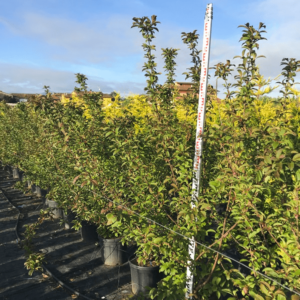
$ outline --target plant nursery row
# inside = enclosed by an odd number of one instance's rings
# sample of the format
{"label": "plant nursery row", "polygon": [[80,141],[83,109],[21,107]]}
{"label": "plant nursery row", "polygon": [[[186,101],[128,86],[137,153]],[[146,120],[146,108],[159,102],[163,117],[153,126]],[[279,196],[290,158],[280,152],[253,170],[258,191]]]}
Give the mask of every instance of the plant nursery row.
{"label": "plant nursery row", "polygon": [[[187,76],[192,78],[194,84],[189,94],[179,99],[173,85],[175,49],[163,49],[169,80],[163,85],[157,85],[157,76],[150,51],[156,46],[142,45],[148,52],[148,79],[147,95],[132,95],[123,100],[118,93],[114,102],[108,103],[101,93],[87,92],[84,74],[76,74],[81,87],[75,89],[71,100],[53,101],[48,90],[45,96],[38,96],[27,103],[20,103],[12,108],[0,102],[0,159],[3,165],[13,166],[16,175],[23,172],[27,178],[17,184],[23,189],[29,180],[40,193],[46,193],[48,210],[40,212],[46,217],[63,218],[67,226],[101,238],[104,244],[104,259],[106,264],[123,264],[126,245],[136,244],[135,255],[130,258],[132,289],[135,294],[146,293],[152,299],[186,299],[187,266],[191,268],[194,279],[193,292],[190,299],[299,299],[300,291],[300,241],[299,237],[300,141],[299,93],[292,85],[300,62],[293,59],[282,59],[284,79],[281,83],[283,96],[278,98],[260,98],[273,90],[263,78],[256,65],[258,41],[263,39],[259,30],[266,25],[260,23],[258,31],[247,23],[242,38],[244,45],[235,86],[226,81],[231,69],[230,61],[215,65],[215,77],[224,80],[227,91],[225,100],[217,100],[216,90],[209,86],[206,101],[205,129],[202,133],[203,147],[199,195],[193,206],[191,203],[195,141],[201,61],[195,49],[198,37],[196,33],[183,33],[185,45],[189,43],[195,65]],[[145,18],[134,18],[133,27],[139,27],[150,45],[157,20]],[[196,242],[195,259],[191,262],[188,249],[192,236]],[[40,266],[31,264],[33,255],[28,249],[27,268],[33,272]],[[84,91],[82,96],[77,91]]]}

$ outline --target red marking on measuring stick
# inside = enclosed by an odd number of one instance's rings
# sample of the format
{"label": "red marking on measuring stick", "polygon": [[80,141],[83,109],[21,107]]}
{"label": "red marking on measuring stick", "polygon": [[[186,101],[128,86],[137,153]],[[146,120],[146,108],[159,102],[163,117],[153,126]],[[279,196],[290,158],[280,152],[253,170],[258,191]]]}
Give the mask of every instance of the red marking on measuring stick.
{"label": "red marking on measuring stick", "polygon": [[[208,71],[209,65],[208,66],[210,51],[211,28],[213,13],[212,4],[207,4],[204,24],[203,45],[202,61],[200,81],[199,94],[197,121],[196,137],[195,146],[195,152],[193,170],[194,175],[193,180],[192,187],[193,191],[192,196],[191,207],[194,208],[199,194],[200,178],[201,165],[202,145],[202,135],[204,131],[205,119],[206,96],[207,92]],[[187,290],[185,295],[186,299],[192,299],[191,295],[193,291],[193,276],[190,265],[187,268],[187,273],[186,286]],[[195,242],[194,237],[190,239],[189,249],[188,247],[189,254],[189,258],[188,265],[195,259]]]}

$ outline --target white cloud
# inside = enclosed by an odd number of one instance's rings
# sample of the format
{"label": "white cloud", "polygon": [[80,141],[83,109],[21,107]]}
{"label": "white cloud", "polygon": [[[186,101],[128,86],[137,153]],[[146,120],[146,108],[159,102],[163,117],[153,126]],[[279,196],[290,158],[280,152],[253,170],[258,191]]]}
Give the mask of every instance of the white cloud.
{"label": "white cloud", "polygon": [[[21,37],[39,41],[43,47],[46,55],[49,55],[51,59],[60,60],[66,62],[82,63],[83,59],[88,63],[101,63],[110,65],[114,62],[116,57],[131,55],[138,52],[136,41],[140,42],[141,38],[130,28],[132,24],[132,19],[121,15],[115,15],[104,21],[93,20],[93,19],[82,22],[29,12],[30,13],[24,13],[22,23],[17,23],[1,18],[0,22],[4,24],[12,33]],[[53,51],[58,52],[53,55]]]}

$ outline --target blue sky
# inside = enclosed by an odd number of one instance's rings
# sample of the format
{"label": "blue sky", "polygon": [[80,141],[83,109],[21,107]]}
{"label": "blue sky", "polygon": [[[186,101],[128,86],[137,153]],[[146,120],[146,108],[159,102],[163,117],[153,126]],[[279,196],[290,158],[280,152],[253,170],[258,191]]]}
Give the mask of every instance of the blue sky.
{"label": "blue sky", "polygon": [[[248,22],[258,30],[259,21],[265,23],[267,32],[262,35],[268,39],[260,41],[257,54],[267,56],[257,60],[261,73],[267,78],[273,79],[282,72],[281,60],[286,57],[300,59],[300,21],[299,16],[300,0],[249,0],[245,1],[231,0],[216,0],[212,2],[201,0],[87,0],[83,1],[55,0],[0,1],[0,35],[1,39],[0,56],[0,90],[5,92],[42,93],[44,84],[50,86],[50,92],[70,92],[77,86],[75,73],[81,73],[87,76],[88,89],[109,93],[115,90],[125,96],[131,93],[143,94],[147,84],[145,74],[142,70],[144,64],[147,60],[142,45],[145,42],[139,28],[131,28],[134,17],[139,17],[157,15],[159,33],[155,31],[153,43],[157,47],[154,52],[157,72],[161,72],[158,83],[163,84],[166,80],[166,76],[161,48],[180,48],[176,60],[175,81],[188,81],[182,73],[192,66],[192,58],[190,50],[181,38],[181,32],[191,32],[196,29],[199,36],[197,49],[202,49],[203,29],[206,4],[213,3],[212,35],[209,68],[228,59],[237,67],[241,60],[233,57],[242,53],[242,42],[238,42],[244,30],[237,27]],[[219,97],[224,98],[223,80],[218,80]],[[210,70],[210,83],[215,87],[216,81],[214,70]],[[228,82],[235,83],[236,69],[228,78]],[[270,94],[275,97],[279,95],[280,87]],[[300,81],[298,73],[295,82]],[[283,75],[276,81],[282,81]],[[270,85],[275,86],[275,79]]]}

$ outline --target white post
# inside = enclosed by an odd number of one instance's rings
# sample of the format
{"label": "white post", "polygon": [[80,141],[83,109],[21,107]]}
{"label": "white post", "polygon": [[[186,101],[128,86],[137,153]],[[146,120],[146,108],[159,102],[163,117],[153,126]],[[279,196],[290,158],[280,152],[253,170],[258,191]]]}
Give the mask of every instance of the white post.
{"label": "white post", "polygon": [[[202,160],[201,158],[202,154],[202,145],[203,147],[202,135],[204,131],[205,118],[206,100],[207,87],[209,62],[210,49],[211,31],[211,26],[213,14],[212,13],[212,4],[207,4],[206,12],[205,16],[204,27],[202,58],[201,73],[200,79],[199,98],[198,106],[197,125],[196,133],[195,150],[194,162],[193,179],[192,187],[193,191],[191,203],[192,208],[194,208],[199,194],[200,177],[200,173]],[[190,265],[187,268],[187,278],[186,285],[187,289],[186,296],[187,299],[192,299],[191,295],[193,291],[193,276],[192,271]],[[188,262],[189,265],[195,258],[195,243],[194,237],[190,239],[189,250],[189,255],[190,259]]]}

